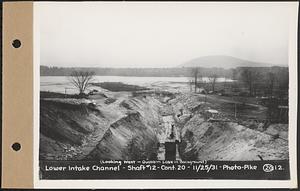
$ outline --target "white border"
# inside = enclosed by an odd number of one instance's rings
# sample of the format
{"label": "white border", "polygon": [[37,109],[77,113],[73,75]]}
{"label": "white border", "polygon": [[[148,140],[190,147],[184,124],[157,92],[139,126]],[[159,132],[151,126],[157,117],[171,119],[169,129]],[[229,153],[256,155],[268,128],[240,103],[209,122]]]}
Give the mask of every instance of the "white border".
{"label": "white border", "polygon": [[[117,189],[132,188],[211,188],[296,188],[297,186],[297,127],[297,46],[297,34],[298,2],[263,2],[267,5],[282,3],[290,5],[290,9],[289,44],[289,108],[289,144],[291,180],[284,181],[272,180],[205,180],[201,179],[197,180],[118,180],[39,180],[39,168],[38,164],[39,142],[39,99],[40,77],[40,58],[39,27],[40,18],[39,17],[39,5],[50,2],[34,2],[34,48],[33,46],[34,54],[34,123],[34,172],[34,188],[113,188]],[[189,3],[208,3],[206,2],[186,2]],[[253,4],[262,3],[262,2],[252,2]],[[91,3],[89,2],[75,2],[78,3]],[[97,2],[100,3],[110,3],[108,2]],[[51,4],[55,3],[60,4],[56,2],[51,2]],[[163,3],[161,2],[151,2],[154,3]],[[173,3],[171,2],[162,2],[165,3]],[[130,4],[134,2],[126,2]],[[225,2],[229,4],[233,2]],[[182,2],[175,2],[178,4]]]}

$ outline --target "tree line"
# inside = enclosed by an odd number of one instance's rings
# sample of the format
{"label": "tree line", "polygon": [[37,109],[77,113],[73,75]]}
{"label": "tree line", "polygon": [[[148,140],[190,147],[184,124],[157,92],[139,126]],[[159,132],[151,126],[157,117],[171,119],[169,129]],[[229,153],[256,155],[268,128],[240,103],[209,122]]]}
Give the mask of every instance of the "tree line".
{"label": "tree line", "polygon": [[[71,75],[74,70],[81,71],[93,71],[95,75],[102,76],[120,76],[155,77],[187,77],[191,76],[191,68],[184,67],[178,68],[109,68],[89,67],[85,67],[80,68],[80,67],[73,68],[49,66],[40,66],[40,76],[67,76]],[[216,73],[220,76],[231,76],[232,71],[228,69],[218,68],[200,68],[202,72],[208,74],[212,73]]]}
{"label": "tree line", "polygon": [[[287,95],[288,91],[289,79],[288,67],[240,67],[231,69],[217,68],[188,67],[176,68],[96,68],[74,68],[58,67],[40,66],[40,76],[71,76],[72,82],[74,84],[80,89],[80,92],[84,92],[85,84],[78,83],[78,79],[74,80],[77,76],[84,76],[92,71],[92,76],[96,75],[103,76],[130,76],[153,77],[185,77],[189,78],[190,86],[194,86],[194,91],[201,89],[214,92],[218,89],[224,90],[228,89],[233,92],[243,92],[248,94],[248,96],[266,95],[271,96],[279,96],[281,97]],[[226,81],[227,79],[236,80],[229,85],[228,87]],[[217,83],[219,78],[224,78],[221,88],[219,83]],[[78,71],[82,72],[79,75]]]}
{"label": "tree line", "polygon": [[[199,68],[192,68],[191,73],[190,85],[194,87],[195,92],[200,89],[206,89],[204,90],[215,92],[216,88],[217,79],[221,77],[225,78],[222,84],[224,86],[217,88],[223,90],[228,89],[233,92],[241,92],[245,93],[249,96],[273,96],[282,97],[288,95],[289,81],[289,76],[288,67],[238,67],[240,68],[231,69],[230,76],[220,76],[218,72],[206,73]],[[236,80],[230,84],[230,86],[226,86],[226,79],[231,79]]]}

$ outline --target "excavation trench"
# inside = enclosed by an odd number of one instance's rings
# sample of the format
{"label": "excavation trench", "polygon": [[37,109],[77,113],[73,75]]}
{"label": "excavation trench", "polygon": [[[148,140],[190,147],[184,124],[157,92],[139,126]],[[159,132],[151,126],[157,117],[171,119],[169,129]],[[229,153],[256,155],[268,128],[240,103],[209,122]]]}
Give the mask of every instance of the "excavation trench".
{"label": "excavation trench", "polygon": [[[233,122],[214,122],[206,119],[203,114],[202,102],[193,97],[177,97],[171,100],[167,96],[143,95],[130,96],[118,93],[117,97],[107,98],[101,98],[94,100],[95,104],[90,104],[90,101],[73,99],[53,99],[41,100],[40,127],[41,134],[40,139],[40,159],[53,160],[157,160],[257,160],[261,158],[268,160],[284,159],[288,158],[287,125],[274,124],[264,131],[251,129]],[[115,102],[109,102],[105,99],[115,99]]]}
{"label": "excavation trench", "polygon": [[180,144],[180,133],[177,127],[176,126],[175,121],[173,115],[168,115],[166,116],[162,116],[163,125],[162,123],[162,125],[165,133],[160,137],[163,137],[159,140],[158,159],[159,160],[181,160],[180,157],[178,147],[179,142]]}
{"label": "excavation trench", "polygon": [[[134,97],[123,96],[121,93],[117,98],[104,98],[95,100],[92,105],[90,100],[53,98],[41,99],[41,105],[40,116],[41,120],[40,129],[40,158],[48,160],[117,160],[179,160],[178,144],[180,141],[180,133],[175,123],[173,108],[171,105],[166,103],[165,99],[171,100],[164,96],[160,97],[151,95],[138,95]],[[114,99],[117,101],[107,103],[106,99]]]}

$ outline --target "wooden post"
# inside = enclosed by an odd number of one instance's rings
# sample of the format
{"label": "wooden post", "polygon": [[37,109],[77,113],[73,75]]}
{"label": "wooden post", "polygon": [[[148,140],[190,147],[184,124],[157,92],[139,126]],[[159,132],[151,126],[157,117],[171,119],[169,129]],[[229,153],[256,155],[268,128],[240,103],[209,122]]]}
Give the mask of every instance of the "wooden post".
{"label": "wooden post", "polygon": [[235,110],[234,108],[235,114],[235,118],[238,117],[236,116],[237,112],[236,109],[237,111],[236,102],[235,104]]}

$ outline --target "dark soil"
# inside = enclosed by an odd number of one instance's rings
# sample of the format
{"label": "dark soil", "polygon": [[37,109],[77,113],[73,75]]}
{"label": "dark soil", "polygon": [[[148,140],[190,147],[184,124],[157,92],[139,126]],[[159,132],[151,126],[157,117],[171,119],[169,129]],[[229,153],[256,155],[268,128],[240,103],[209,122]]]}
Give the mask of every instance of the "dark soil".
{"label": "dark soil", "polygon": [[106,89],[113,92],[126,91],[133,91],[148,90],[148,88],[143,87],[139,86],[126,84],[119,82],[103,82],[101,83],[93,83],[94,86],[98,86],[102,88]]}
{"label": "dark soil", "polygon": [[53,92],[45,91],[40,91],[40,98],[76,98],[74,99],[88,98],[88,95],[82,94],[81,95],[75,94],[66,94]]}

